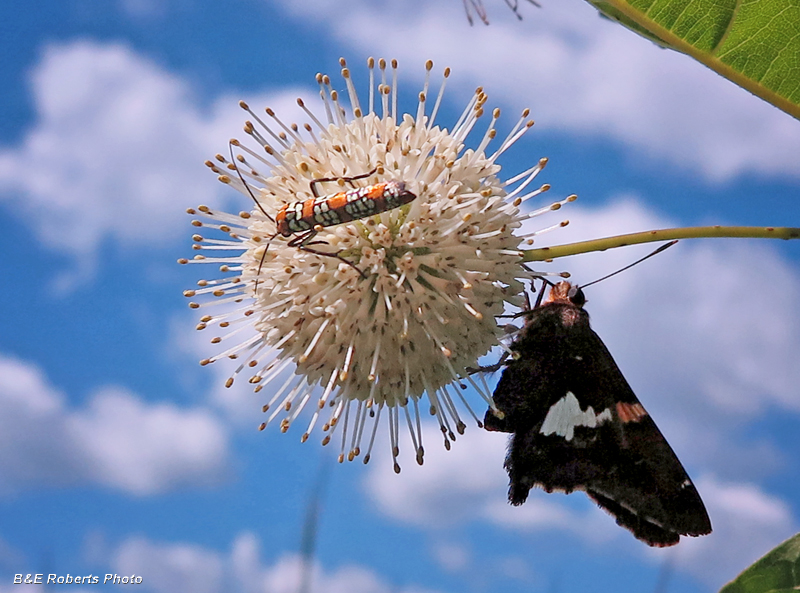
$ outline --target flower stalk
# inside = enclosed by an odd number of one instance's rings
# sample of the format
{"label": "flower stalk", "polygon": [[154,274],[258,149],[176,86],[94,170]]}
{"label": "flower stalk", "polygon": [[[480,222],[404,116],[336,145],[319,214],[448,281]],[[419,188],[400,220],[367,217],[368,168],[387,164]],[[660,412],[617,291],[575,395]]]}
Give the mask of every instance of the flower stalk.
{"label": "flower stalk", "polygon": [[737,226],[682,227],[639,232],[534,249],[526,249],[522,259],[527,262],[540,261],[546,261],[562,257],[645,243],[667,241],[677,239],[704,238],[756,238],[779,239],[787,240],[800,238],[800,227],[759,227]]}

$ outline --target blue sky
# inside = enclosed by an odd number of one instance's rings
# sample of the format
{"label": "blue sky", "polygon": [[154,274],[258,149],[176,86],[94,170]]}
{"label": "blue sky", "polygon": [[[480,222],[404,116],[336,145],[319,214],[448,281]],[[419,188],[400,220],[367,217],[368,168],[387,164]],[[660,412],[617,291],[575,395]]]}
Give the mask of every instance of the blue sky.
{"label": "blue sky", "polygon": [[[800,244],[756,241],[687,241],[632,271],[591,288],[588,307],[595,327],[690,473],[709,509],[715,533],[665,551],[650,551],[579,495],[536,495],[522,508],[505,504],[504,437],[470,427],[449,452],[430,445],[421,469],[408,458],[396,477],[384,445],[369,464],[338,464],[314,437],[301,446],[298,433],[257,432],[264,395],[221,386],[231,368],[201,368],[196,361],[212,353],[181,293],[199,279],[197,269],[174,263],[191,252],[187,208],[203,203],[246,209],[243,197],[217,183],[202,164],[242,130],[241,98],[293,118],[295,98],[316,96],[315,73],[338,75],[338,56],[346,56],[357,84],[365,85],[367,56],[397,57],[407,100],[421,87],[426,58],[453,69],[439,122],[452,125],[476,86],[483,86],[509,128],[522,108],[530,107],[537,125],[500,162],[513,174],[546,155],[551,161],[540,178],[553,186],[550,197],[577,193],[581,199],[561,212],[572,224],[548,237],[553,243],[682,224],[800,225],[800,124],[685,57],[665,51],[602,19],[580,0],[523,5],[519,23],[500,0],[485,0],[492,25],[469,27],[460,2],[234,0],[224,3],[142,0],[40,2],[36,13],[9,5],[0,28],[0,244],[4,282],[0,331],[0,593],[14,590],[14,573],[139,574],[146,592],[296,591],[302,525],[307,503],[328,464],[320,518],[315,591],[389,592],[518,591],[650,591],[669,566],[668,591],[712,592],[752,560],[799,529],[800,313]],[[555,264],[584,283],[634,260],[642,249],[575,257]]]}

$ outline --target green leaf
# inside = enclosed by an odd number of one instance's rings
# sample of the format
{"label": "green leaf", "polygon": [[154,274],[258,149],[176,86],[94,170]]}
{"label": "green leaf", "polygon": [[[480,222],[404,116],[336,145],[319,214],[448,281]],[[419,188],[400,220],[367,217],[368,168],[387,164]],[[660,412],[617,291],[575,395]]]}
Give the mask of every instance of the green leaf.
{"label": "green leaf", "polygon": [[587,0],[603,14],[658,44],[687,54],[733,82],[800,120],[800,0]]}
{"label": "green leaf", "polygon": [[733,581],[721,589],[720,593],[797,593],[800,589],[800,534],[797,534],[774,549],[744,571]]}

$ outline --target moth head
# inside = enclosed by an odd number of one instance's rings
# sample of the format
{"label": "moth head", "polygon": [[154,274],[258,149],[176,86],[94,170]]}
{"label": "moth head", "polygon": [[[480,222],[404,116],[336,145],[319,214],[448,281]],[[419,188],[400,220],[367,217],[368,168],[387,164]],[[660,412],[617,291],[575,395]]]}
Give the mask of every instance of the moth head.
{"label": "moth head", "polygon": [[566,281],[562,281],[554,285],[551,289],[547,302],[570,304],[580,308],[586,303],[586,298],[582,290],[578,285],[574,285]]}

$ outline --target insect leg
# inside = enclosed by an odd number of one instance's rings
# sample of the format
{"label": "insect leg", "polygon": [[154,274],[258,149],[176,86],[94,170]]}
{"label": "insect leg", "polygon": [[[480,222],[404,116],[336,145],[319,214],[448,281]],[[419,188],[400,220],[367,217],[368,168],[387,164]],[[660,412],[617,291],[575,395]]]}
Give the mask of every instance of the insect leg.
{"label": "insect leg", "polygon": [[477,373],[495,373],[506,365],[506,362],[510,356],[509,352],[504,352],[498,362],[492,365],[481,366],[477,367],[466,367],[466,370],[470,376],[471,375]]}
{"label": "insect leg", "polygon": [[368,278],[356,265],[342,257],[337,253],[330,253],[314,249],[308,246],[310,244],[321,243],[323,242],[316,242],[312,243],[311,241],[322,227],[318,224],[315,228],[295,237],[288,242],[286,246],[295,247],[304,251],[318,255],[335,258],[348,265],[357,271],[363,279]]}
{"label": "insect leg", "polygon": [[369,172],[361,175],[349,177],[334,177],[314,179],[310,183],[310,188],[314,197],[317,198],[321,197],[318,192],[316,184],[326,182],[338,181],[340,179],[346,182],[367,178],[376,173],[377,167]]}
{"label": "insect leg", "polygon": [[[546,284],[552,286],[552,283],[540,277],[543,283],[540,291],[537,296],[535,304],[533,309],[540,307],[544,297]],[[533,310],[530,306],[530,300],[526,291],[526,306],[528,311]],[[535,286],[533,280],[531,280],[531,290],[535,293]]]}
{"label": "insect leg", "polygon": [[255,296],[259,282],[260,275],[266,256],[269,244],[279,233],[276,233],[270,237],[266,245],[259,262],[257,270],[256,277],[253,289],[254,295]]}
{"label": "insect leg", "polygon": [[[543,282],[542,288],[537,297],[534,307],[532,308],[528,291],[524,291],[524,296],[525,302],[522,310],[513,314],[496,316],[503,318],[516,318],[524,316],[530,313],[534,309],[540,306],[543,299],[544,292],[547,281],[541,278]],[[506,350],[502,355],[498,362],[492,365],[476,367],[469,367],[466,369],[470,375],[479,372],[494,373],[501,369],[511,355]],[[513,332],[520,329],[512,325],[506,325],[506,332],[510,334],[509,329]],[[534,278],[531,281],[531,291],[536,292],[534,282]]]}

